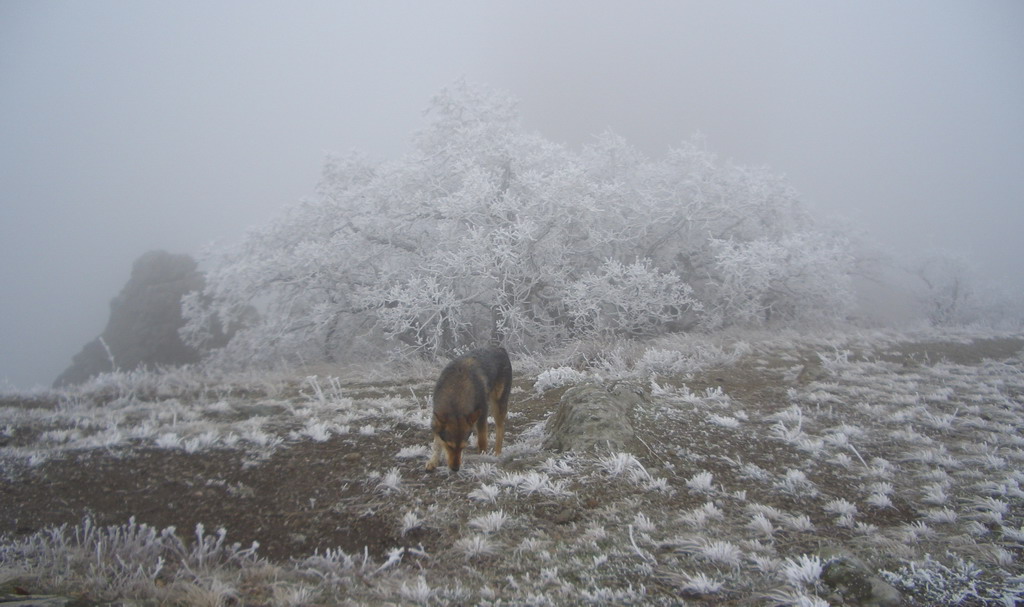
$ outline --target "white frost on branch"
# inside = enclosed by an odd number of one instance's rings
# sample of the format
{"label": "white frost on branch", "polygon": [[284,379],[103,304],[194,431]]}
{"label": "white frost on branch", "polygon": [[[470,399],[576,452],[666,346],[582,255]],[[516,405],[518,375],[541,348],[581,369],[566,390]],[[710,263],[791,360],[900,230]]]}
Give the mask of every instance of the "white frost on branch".
{"label": "white frost on branch", "polygon": [[250,231],[240,244],[209,254],[206,289],[184,301],[185,339],[199,346],[226,326],[234,329],[232,341],[215,352],[210,362],[225,367],[355,360],[399,348],[441,356],[483,341],[499,340],[513,350],[540,352],[579,337],[643,337],[663,332],[779,321],[796,322],[844,313],[848,303],[851,265],[845,241],[819,231],[784,180],[762,169],[746,169],[720,162],[694,137],[660,159],[649,159],[614,134],[605,133],[577,152],[524,130],[513,100],[501,93],[459,82],[436,95],[427,113],[428,125],[413,137],[413,150],[394,162],[373,162],[358,154],[327,159],[315,195],[294,206],[272,224]]}

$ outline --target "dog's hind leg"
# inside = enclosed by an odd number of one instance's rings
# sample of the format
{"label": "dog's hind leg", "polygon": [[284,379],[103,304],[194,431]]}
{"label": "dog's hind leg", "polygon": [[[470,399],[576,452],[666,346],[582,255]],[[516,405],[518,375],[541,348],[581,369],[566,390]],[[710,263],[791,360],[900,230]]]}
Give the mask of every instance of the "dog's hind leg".
{"label": "dog's hind leg", "polygon": [[500,455],[502,450],[504,433],[504,416],[499,414],[495,416],[495,455]]}
{"label": "dog's hind leg", "polygon": [[505,419],[507,414],[508,402],[510,387],[508,384],[499,384],[495,389],[492,395],[490,411],[495,423],[495,455],[500,455],[503,445]]}
{"label": "dog's hind leg", "polygon": [[485,409],[480,416],[476,423],[476,428],[478,447],[481,454],[486,452],[488,443],[487,413]]}

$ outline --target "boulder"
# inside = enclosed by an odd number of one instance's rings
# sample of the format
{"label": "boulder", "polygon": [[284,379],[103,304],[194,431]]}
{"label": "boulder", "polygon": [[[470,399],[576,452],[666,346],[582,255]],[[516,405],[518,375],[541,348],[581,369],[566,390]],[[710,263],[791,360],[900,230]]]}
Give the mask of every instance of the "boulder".
{"label": "boulder", "polygon": [[183,343],[177,331],[184,325],[181,309],[181,299],[187,293],[203,289],[205,281],[194,259],[187,255],[170,253],[163,251],[152,251],[143,255],[134,262],[130,278],[118,296],[111,301],[109,322],[99,337],[85,345],[81,351],[73,357],[71,366],[54,381],[55,387],[79,384],[100,373],[115,370],[133,370],[141,367],[176,366],[197,362],[200,358],[199,351]]}
{"label": "boulder", "polygon": [[833,595],[830,599],[838,604],[854,607],[896,607],[902,604],[902,594],[870,569],[858,558],[842,550],[835,549],[830,551],[824,551],[822,555],[829,559],[823,570],[821,578],[825,585],[832,591]]}
{"label": "boulder", "polygon": [[626,382],[619,382],[608,385],[591,383],[584,384],[568,389],[561,398],[558,410],[546,424],[547,437],[542,445],[544,449],[556,451],[567,451],[629,452],[640,455],[646,451],[640,440],[636,437],[631,419],[634,409],[646,401],[642,387]]}

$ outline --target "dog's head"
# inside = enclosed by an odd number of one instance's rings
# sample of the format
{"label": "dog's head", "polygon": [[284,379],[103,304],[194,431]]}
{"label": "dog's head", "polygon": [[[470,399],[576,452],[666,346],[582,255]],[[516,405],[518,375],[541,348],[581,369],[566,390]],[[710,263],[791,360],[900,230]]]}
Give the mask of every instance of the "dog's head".
{"label": "dog's head", "polygon": [[468,445],[470,436],[479,417],[479,412],[474,412],[466,416],[443,416],[435,413],[432,422],[432,429],[434,434],[444,445],[449,468],[453,471],[458,471],[461,466],[462,452]]}

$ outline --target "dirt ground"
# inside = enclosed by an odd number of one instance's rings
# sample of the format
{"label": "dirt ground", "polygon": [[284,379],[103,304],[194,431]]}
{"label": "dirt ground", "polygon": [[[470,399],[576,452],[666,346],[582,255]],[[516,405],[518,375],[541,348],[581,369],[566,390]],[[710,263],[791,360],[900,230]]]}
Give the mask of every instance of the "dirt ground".
{"label": "dirt ground", "polygon": [[[190,454],[174,449],[132,448],[111,452],[97,450],[68,454],[64,458],[0,475],[0,534],[18,538],[52,525],[80,523],[86,515],[101,525],[120,525],[132,518],[158,528],[175,526],[182,537],[190,536],[199,522],[209,532],[223,525],[229,542],[247,545],[259,541],[259,555],[277,562],[304,557],[329,548],[340,548],[353,555],[367,550],[376,559],[395,546],[420,546],[430,554],[447,542],[450,530],[428,526],[402,534],[396,523],[409,507],[460,496],[479,484],[473,477],[423,470],[424,458],[396,459],[400,449],[429,443],[425,428],[399,425],[392,431],[369,436],[350,434],[322,441],[289,442],[264,458],[254,458],[241,451],[219,450]],[[709,370],[685,382],[694,391],[719,385],[734,399],[762,408],[761,414],[787,407],[786,385],[779,383],[778,367],[795,365],[791,359],[776,367],[744,364]],[[903,345],[887,354],[909,365],[944,359],[963,364],[1013,355],[1024,346],[1022,340],[980,340],[971,344],[923,343]],[[609,501],[608,486],[597,484],[590,487],[574,487],[577,496],[573,504],[534,502],[523,505],[538,524],[549,526],[553,538],[562,524],[587,518],[588,512]],[[521,412],[508,427],[507,443],[515,442],[520,432],[553,412],[564,390],[551,390],[538,397],[532,393],[532,383],[520,380],[510,409]],[[682,457],[660,448],[642,460],[652,471],[681,484],[691,471]],[[398,467],[407,488],[400,505],[387,493],[374,491],[366,483],[368,471]],[[749,444],[731,444],[726,430],[690,445],[691,453],[742,453],[751,449]],[[681,492],[666,497],[663,507],[681,510],[701,505],[703,499]],[[888,525],[914,521],[914,513],[898,504],[882,513]],[[670,445],[677,439],[653,424],[642,429],[651,445]],[[798,462],[792,451],[766,439],[760,449]],[[537,463],[512,459],[501,462],[502,470],[513,470]],[[718,478],[733,474],[724,464],[719,471],[710,460],[703,465]],[[810,351],[802,362],[809,370],[816,362]]]}
{"label": "dirt ground", "polygon": [[[458,490],[460,480],[444,472],[426,473],[420,459],[398,460],[394,456],[401,448],[429,442],[425,429],[409,426],[388,435],[335,437],[323,442],[307,441],[286,445],[263,461],[254,462],[238,451],[223,450],[188,455],[182,451],[150,448],[116,453],[90,451],[62,460],[49,461],[12,478],[0,478],[0,534],[22,536],[52,525],[79,523],[88,514],[100,525],[121,525],[131,517],[159,528],[174,526],[185,536],[200,522],[209,530],[225,526],[230,541],[248,545],[258,540],[261,554],[275,561],[306,556],[317,550],[338,547],[350,553],[362,553],[364,546],[376,557],[394,546],[420,542],[429,552],[440,534],[416,530],[402,538],[393,525],[394,517],[381,514],[391,509],[386,496],[368,497],[363,481],[367,471],[396,466],[427,496]],[[741,366],[709,371],[686,383],[694,390],[718,385],[735,398],[769,407],[784,402],[785,388],[763,370]],[[976,363],[985,358],[1006,358],[1022,348],[1021,340],[983,340],[969,344],[937,343],[906,344],[897,350],[908,362],[945,359],[962,364]],[[508,428],[508,442],[515,442],[518,429],[546,417],[557,406],[562,390],[549,391],[540,398],[532,397],[529,385],[519,382],[526,390],[511,407],[525,414]]]}
{"label": "dirt ground", "polygon": [[[229,542],[247,546],[257,541],[260,555],[275,561],[304,557],[329,548],[340,548],[351,554],[363,554],[364,546],[375,559],[396,546],[421,544],[429,552],[440,535],[419,528],[401,536],[394,526],[396,506],[386,495],[375,495],[365,484],[368,471],[400,467],[405,483],[421,495],[439,495],[472,485],[473,479],[461,479],[442,470],[429,473],[423,470],[424,458],[395,459],[401,448],[429,443],[429,436],[424,428],[401,425],[389,434],[335,436],[323,442],[306,441],[286,444],[264,459],[254,459],[241,451],[217,450],[191,454],[178,450],[139,448],[114,452],[90,450],[0,477],[0,535],[23,536],[49,526],[79,523],[88,515],[99,525],[120,525],[132,518],[158,528],[173,526],[187,538],[200,522],[208,532],[224,526]],[[556,390],[517,405],[524,421],[509,425],[505,439],[512,442],[525,424],[541,419],[556,406],[562,390]]]}

